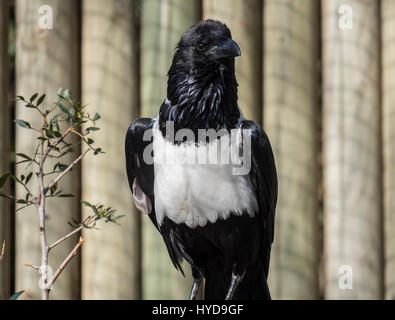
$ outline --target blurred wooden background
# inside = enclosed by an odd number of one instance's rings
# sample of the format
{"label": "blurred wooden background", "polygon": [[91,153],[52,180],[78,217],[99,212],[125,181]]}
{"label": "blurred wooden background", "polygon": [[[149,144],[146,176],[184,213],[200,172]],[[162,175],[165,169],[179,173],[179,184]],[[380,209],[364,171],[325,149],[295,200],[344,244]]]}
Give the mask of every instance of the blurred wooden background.
{"label": "blurred wooden background", "polygon": [[[263,125],[272,142],[279,176],[279,199],[269,281],[273,299],[395,299],[395,5],[393,0],[35,0],[0,0],[0,173],[15,169],[15,151],[30,150],[34,142],[28,132],[13,126],[13,118],[30,119],[30,111],[14,103],[13,96],[46,93],[50,102],[59,87],[67,88],[102,115],[101,129],[95,140],[107,152],[97,158],[87,157],[79,170],[74,170],[62,186],[64,190],[77,191],[78,197],[49,203],[48,229],[50,239],[54,240],[69,231],[68,221],[88,214],[79,205],[80,199],[111,205],[126,215],[120,226],[100,225],[100,231],[90,230],[84,233],[86,239],[81,252],[61,275],[52,292],[52,299],[185,299],[192,283],[190,276],[184,278],[174,270],[160,236],[148,220],[134,209],[126,177],[123,147],[125,133],[130,122],[141,116],[155,116],[166,93],[167,72],[177,42],[187,27],[202,19],[219,19],[229,26],[243,54],[236,61],[240,105],[245,115]],[[6,240],[6,254],[0,265],[0,297],[6,298],[16,291],[25,290],[24,299],[39,299],[38,273],[23,264],[39,262],[39,252],[37,218],[33,209],[15,213],[15,205],[0,197],[0,241]],[[40,29],[38,24],[41,5],[49,5],[53,11],[53,29]],[[54,269],[70,250],[72,243],[66,242],[51,255],[50,264]],[[342,271],[352,267],[352,290],[341,287]],[[23,191],[11,184],[6,187],[16,194]]]}

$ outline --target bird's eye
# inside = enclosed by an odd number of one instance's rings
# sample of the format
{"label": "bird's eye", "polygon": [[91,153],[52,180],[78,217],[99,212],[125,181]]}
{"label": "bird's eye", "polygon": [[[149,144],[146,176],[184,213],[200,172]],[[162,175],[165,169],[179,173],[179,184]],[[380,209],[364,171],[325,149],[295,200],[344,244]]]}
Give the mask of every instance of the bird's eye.
{"label": "bird's eye", "polygon": [[203,51],[205,47],[203,43],[199,43],[197,44],[197,48],[199,51]]}

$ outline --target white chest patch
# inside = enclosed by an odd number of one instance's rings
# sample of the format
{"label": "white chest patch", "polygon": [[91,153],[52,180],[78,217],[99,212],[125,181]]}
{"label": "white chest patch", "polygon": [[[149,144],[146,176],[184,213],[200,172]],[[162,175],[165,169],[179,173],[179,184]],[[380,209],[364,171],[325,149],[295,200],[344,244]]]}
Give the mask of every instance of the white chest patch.
{"label": "white chest patch", "polygon": [[[197,164],[186,160],[196,159],[196,155],[201,152],[207,150],[207,147],[188,144],[175,145],[165,140],[155,124],[153,132],[154,141],[153,145],[155,181],[154,185],[156,218],[159,225],[161,225],[165,216],[177,223],[184,223],[190,227],[204,226],[209,222],[213,223],[220,219],[226,219],[230,214],[241,215],[246,213],[253,217],[258,210],[258,204],[248,175],[233,175],[232,170],[233,166],[229,164]],[[162,158],[158,161],[157,154],[172,154],[174,158],[169,161]]]}

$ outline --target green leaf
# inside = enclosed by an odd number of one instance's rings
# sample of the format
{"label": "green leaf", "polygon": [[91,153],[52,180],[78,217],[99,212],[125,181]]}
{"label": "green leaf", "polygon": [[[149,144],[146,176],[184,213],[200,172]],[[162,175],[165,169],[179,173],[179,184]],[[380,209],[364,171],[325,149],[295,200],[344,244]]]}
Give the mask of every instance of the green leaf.
{"label": "green leaf", "polygon": [[54,138],[54,136],[52,130],[48,129],[45,128],[44,131],[45,129],[45,133],[48,138]]}
{"label": "green leaf", "polygon": [[66,98],[71,98],[71,93],[69,89],[65,89],[63,93],[63,96]]}
{"label": "green leaf", "polygon": [[75,108],[73,107],[71,107],[70,111],[69,109],[69,114],[72,116],[76,115],[75,114]]}
{"label": "green leaf", "polygon": [[84,137],[85,136],[87,135],[92,131],[96,131],[100,130],[100,128],[94,127],[89,127],[82,133]]}
{"label": "green leaf", "polygon": [[53,195],[57,189],[57,184],[56,184],[50,188],[50,194]]}
{"label": "green leaf", "polygon": [[54,131],[53,134],[56,138],[59,138],[63,135],[58,131]]}
{"label": "green leaf", "polygon": [[25,182],[25,184],[29,184],[27,183],[31,180],[33,173],[33,172],[30,172],[27,176]]}
{"label": "green leaf", "polygon": [[36,106],[30,103],[29,103],[25,105],[25,107],[30,108],[31,108],[35,109],[36,107]]}
{"label": "green leaf", "polygon": [[21,200],[17,200],[17,204],[26,204],[26,200],[20,199]]}
{"label": "green leaf", "polygon": [[8,173],[4,174],[4,175],[0,177],[0,188],[2,188],[10,175],[10,173]]}
{"label": "green leaf", "polygon": [[25,290],[21,290],[23,291],[20,291],[12,295],[9,299],[10,300],[16,300],[23,294]]}
{"label": "green leaf", "polygon": [[44,95],[41,95],[37,102],[37,107],[43,102],[46,96],[46,94],[42,94]]}
{"label": "green leaf", "polygon": [[90,138],[87,139],[87,144],[90,145],[94,143],[94,140]]}
{"label": "green leaf", "polygon": [[62,171],[66,170],[68,167],[67,165],[60,163],[58,165],[59,170]]}
{"label": "green leaf", "polygon": [[25,128],[29,128],[30,129],[31,127],[29,123],[23,120],[16,119],[15,121],[14,119],[14,123],[21,127]]}
{"label": "green leaf", "polygon": [[22,153],[17,153],[17,156],[24,158],[24,159],[32,161],[32,159],[28,156]]}
{"label": "green leaf", "polygon": [[31,103],[35,100],[38,95],[38,93],[36,93],[32,95],[30,99],[30,103]]}
{"label": "green leaf", "polygon": [[81,205],[82,203],[84,205],[92,208],[93,206],[93,205],[86,201],[81,201]]}
{"label": "green leaf", "polygon": [[96,150],[95,148],[94,155],[96,155],[102,152],[102,149],[101,148],[97,148]]}
{"label": "green leaf", "polygon": [[18,94],[17,99],[24,101],[25,102],[26,102],[24,97],[19,95]]}
{"label": "green leaf", "polygon": [[52,123],[57,123],[58,119],[61,114],[56,114],[51,120]]}
{"label": "green leaf", "polygon": [[66,114],[69,114],[69,111],[68,110],[63,104],[59,103],[58,106],[61,110],[63,112]]}
{"label": "green leaf", "polygon": [[57,91],[57,95],[62,95],[63,89],[64,88],[59,88]]}
{"label": "green leaf", "polygon": [[74,195],[72,194],[62,194],[58,196],[61,198],[65,198],[74,197]]}
{"label": "green leaf", "polygon": [[59,190],[52,195],[54,196],[60,196],[63,191],[61,190]]}
{"label": "green leaf", "polygon": [[97,121],[97,120],[101,119],[101,117],[99,113],[96,113],[93,118],[93,121]]}

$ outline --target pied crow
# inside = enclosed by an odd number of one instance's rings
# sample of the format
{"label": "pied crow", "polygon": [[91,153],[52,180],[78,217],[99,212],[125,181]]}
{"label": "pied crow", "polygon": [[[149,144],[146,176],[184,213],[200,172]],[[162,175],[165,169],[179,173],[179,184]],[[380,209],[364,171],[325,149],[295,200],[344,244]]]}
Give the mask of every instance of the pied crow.
{"label": "pied crow", "polygon": [[[194,281],[189,299],[195,299],[204,278],[204,299],[270,299],[270,295],[267,280],[271,247],[273,241],[275,212],[277,199],[277,176],[273,154],[267,135],[259,124],[244,118],[238,105],[237,84],[235,73],[235,57],[240,56],[240,50],[227,26],[219,21],[204,20],[189,28],[178,43],[168,75],[167,97],[162,104],[156,118],[142,118],[133,122],[127,132],[125,146],[127,174],[134,201],[139,210],[147,214],[156,228],[161,234],[174,266],[183,273],[181,264],[184,259],[191,265]],[[231,145],[227,150],[236,162],[218,161],[228,157],[223,155],[222,146]],[[206,161],[213,154],[217,162]],[[246,170],[235,171],[246,163]],[[216,133],[212,140],[207,132]],[[248,156],[241,158],[241,153]]]}

